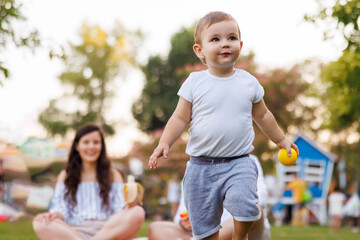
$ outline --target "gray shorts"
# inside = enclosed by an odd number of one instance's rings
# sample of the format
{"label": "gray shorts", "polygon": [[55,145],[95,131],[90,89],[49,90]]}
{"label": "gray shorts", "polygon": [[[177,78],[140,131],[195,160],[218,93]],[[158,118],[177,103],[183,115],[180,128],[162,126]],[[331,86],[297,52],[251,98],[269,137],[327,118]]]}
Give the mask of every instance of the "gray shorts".
{"label": "gray shorts", "polygon": [[237,221],[246,222],[255,221],[261,218],[261,213],[258,207],[257,182],[258,170],[255,162],[248,156],[243,157],[228,161],[223,161],[200,158],[191,156],[190,161],[188,161],[184,177],[182,182],[184,191],[184,200],[193,230],[193,236],[197,239],[205,238],[217,232],[221,227],[220,222],[223,209],[223,205]]}

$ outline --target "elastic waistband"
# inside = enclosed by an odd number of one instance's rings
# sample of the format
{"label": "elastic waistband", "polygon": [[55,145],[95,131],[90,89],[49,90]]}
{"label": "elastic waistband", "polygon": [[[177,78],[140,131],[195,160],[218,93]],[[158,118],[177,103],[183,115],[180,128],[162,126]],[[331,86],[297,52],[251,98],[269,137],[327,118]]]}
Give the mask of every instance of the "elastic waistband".
{"label": "elastic waistband", "polygon": [[192,156],[190,157],[190,161],[191,163],[204,164],[217,164],[222,163],[229,162],[233,160],[242,158],[247,157],[249,157],[249,154],[242,154],[244,155],[229,157],[217,157],[199,156]]}

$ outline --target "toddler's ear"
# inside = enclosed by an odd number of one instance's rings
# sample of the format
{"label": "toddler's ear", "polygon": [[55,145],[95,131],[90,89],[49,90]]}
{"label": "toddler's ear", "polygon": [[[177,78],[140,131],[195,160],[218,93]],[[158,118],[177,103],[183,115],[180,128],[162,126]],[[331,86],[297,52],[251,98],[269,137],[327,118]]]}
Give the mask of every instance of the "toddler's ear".
{"label": "toddler's ear", "polygon": [[240,41],[240,52],[242,49],[243,45],[243,41]]}
{"label": "toddler's ear", "polygon": [[203,61],[205,60],[205,57],[203,53],[202,52],[201,48],[199,44],[194,44],[193,47],[193,49],[198,58]]}

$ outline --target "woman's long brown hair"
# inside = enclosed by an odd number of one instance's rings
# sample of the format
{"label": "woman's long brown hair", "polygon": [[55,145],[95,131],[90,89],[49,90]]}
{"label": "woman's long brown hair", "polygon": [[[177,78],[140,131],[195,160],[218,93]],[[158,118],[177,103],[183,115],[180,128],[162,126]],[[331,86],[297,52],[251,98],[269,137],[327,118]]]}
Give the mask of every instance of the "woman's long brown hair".
{"label": "woman's long brown hair", "polygon": [[65,199],[69,202],[72,207],[74,207],[77,205],[76,194],[79,184],[81,180],[82,160],[79,153],[76,149],[76,146],[79,142],[81,138],[85,135],[95,131],[99,132],[101,137],[101,141],[102,147],[101,152],[96,164],[96,176],[100,189],[99,195],[102,199],[102,207],[108,209],[109,207],[109,193],[111,186],[111,173],[110,169],[111,165],[107,157],[106,151],[106,147],[103,134],[101,129],[97,125],[93,124],[89,124],[84,126],[78,130],[73,141],[69,155],[66,171],[65,185],[66,187]]}

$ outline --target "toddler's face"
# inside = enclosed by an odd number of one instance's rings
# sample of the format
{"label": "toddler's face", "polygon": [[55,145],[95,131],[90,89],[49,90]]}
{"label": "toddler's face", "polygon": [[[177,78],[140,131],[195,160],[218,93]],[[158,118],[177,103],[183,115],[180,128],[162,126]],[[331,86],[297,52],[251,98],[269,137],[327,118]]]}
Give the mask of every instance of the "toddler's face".
{"label": "toddler's face", "polygon": [[[238,58],[241,50],[242,44],[238,27],[237,22],[230,20],[216,23],[205,29],[201,33],[201,46],[199,45],[200,50],[199,55],[197,52],[198,57],[204,59],[209,68],[233,68],[235,62]],[[195,46],[194,48],[196,53]]]}

